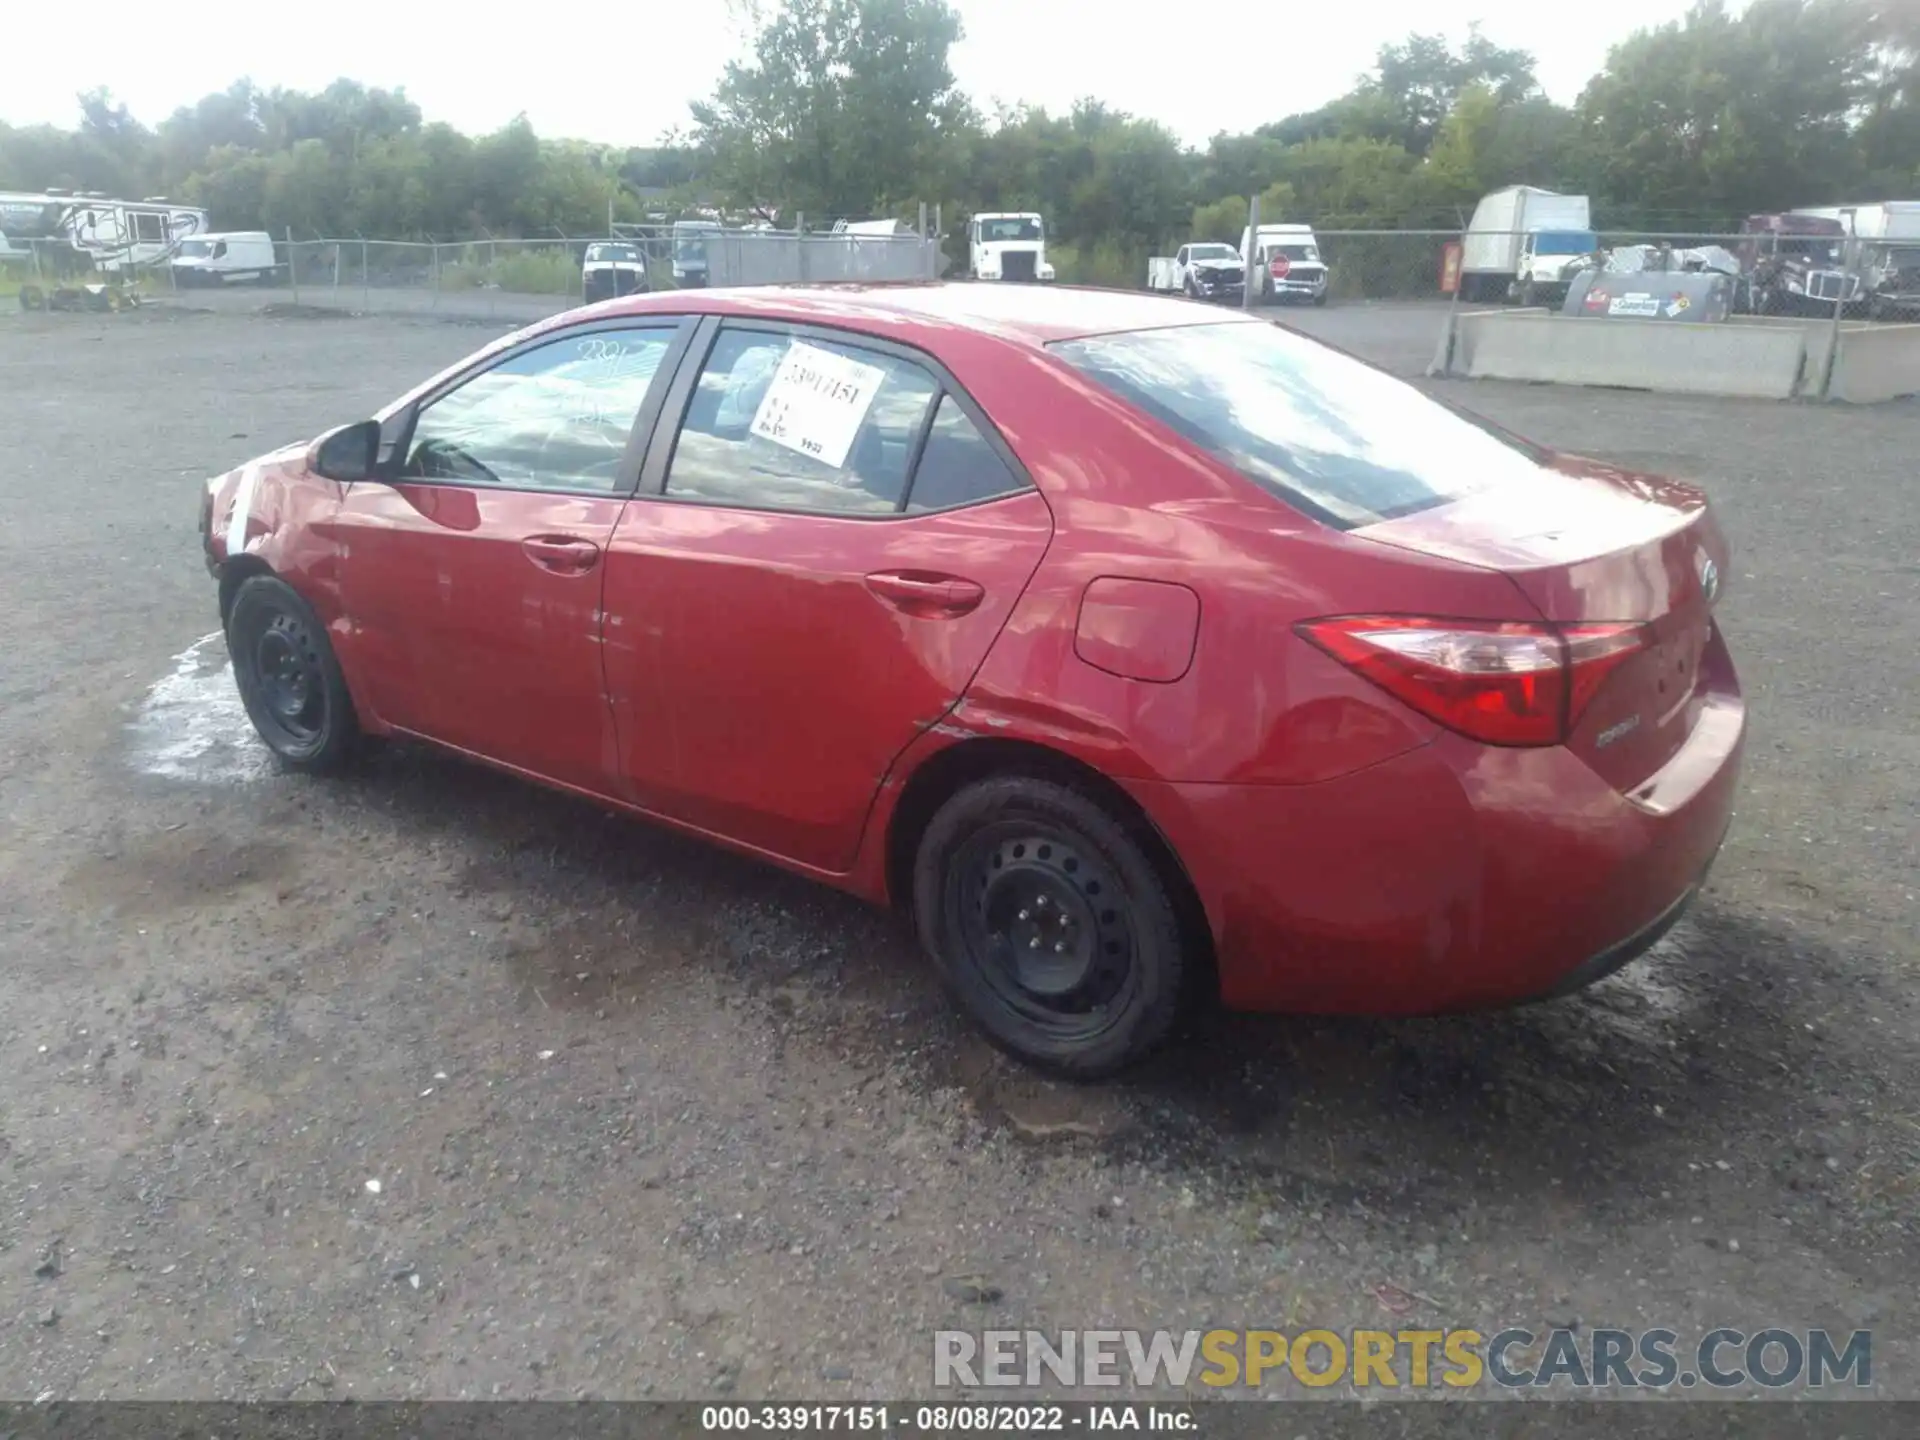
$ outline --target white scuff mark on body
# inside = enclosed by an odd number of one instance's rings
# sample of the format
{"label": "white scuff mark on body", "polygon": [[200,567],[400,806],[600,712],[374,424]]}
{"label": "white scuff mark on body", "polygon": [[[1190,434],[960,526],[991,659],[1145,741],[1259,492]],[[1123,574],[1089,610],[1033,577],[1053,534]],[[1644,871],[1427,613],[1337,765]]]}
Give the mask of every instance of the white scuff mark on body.
{"label": "white scuff mark on body", "polygon": [[226,535],[226,554],[229,558],[244,552],[252,498],[259,478],[260,464],[256,462],[245,467],[238,483]]}
{"label": "white scuff mark on body", "polygon": [[209,783],[242,783],[266,777],[275,771],[271,755],[257,738],[236,687],[222,633],[215,631],[174,656],[173,670],[152,685],[130,725],[131,763],[139,771],[164,778]]}

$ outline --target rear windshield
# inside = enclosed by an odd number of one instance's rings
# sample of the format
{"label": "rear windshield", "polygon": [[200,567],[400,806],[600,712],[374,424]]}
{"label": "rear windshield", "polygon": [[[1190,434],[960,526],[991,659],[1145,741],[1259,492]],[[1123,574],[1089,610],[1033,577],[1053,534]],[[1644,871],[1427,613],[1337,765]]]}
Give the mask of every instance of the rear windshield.
{"label": "rear windshield", "polygon": [[1545,455],[1385,373],[1272,323],[1226,322],[1104,335],[1054,343],[1050,348],[1089,379],[1149,414],[1290,504],[1335,528],[1350,529],[1435,507],[1497,485],[1532,479]]}

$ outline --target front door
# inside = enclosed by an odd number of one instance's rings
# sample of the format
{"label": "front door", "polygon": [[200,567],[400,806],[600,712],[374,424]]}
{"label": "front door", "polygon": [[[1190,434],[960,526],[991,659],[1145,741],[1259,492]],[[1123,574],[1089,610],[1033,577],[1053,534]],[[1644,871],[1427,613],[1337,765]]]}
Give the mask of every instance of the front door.
{"label": "front door", "polygon": [[420,403],[411,422],[403,419],[389,482],[352,485],[336,517],[343,557],[342,593],[367,700],[382,719],[399,728],[572,786],[607,793],[617,769],[599,640],[605,550],[638,470],[636,419],[679,331],[671,321],[570,331],[515,350]]}
{"label": "front door", "polygon": [[826,872],[850,867],[873,796],[900,751],[951,708],[972,678],[1040,560],[1052,533],[1051,512],[981,415],[929,362],[872,341],[755,323],[721,325],[697,371],[689,369],[655,435],[641,489],[615,530],[607,556],[605,654],[629,797],[647,809]]}

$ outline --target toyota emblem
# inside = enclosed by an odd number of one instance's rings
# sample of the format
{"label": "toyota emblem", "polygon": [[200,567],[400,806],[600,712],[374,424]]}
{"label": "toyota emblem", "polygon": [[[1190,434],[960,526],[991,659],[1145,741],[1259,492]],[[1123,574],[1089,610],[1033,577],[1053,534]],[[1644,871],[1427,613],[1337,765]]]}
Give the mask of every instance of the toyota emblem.
{"label": "toyota emblem", "polygon": [[1716,601],[1720,585],[1720,578],[1717,564],[1710,558],[1703,558],[1700,570],[1701,586],[1706,603],[1710,606]]}

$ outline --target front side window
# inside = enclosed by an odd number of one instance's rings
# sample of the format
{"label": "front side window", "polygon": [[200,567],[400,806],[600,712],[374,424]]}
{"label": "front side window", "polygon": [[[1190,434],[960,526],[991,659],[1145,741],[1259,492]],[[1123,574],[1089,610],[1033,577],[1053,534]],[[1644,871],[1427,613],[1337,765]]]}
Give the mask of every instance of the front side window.
{"label": "front side window", "polygon": [[673,451],[665,486],[667,496],[730,506],[848,514],[884,514],[899,510],[917,442],[940,388],[928,370],[908,360],[840,342],[762,331],[724,329],[703,366]]}
{"label": "front side window", "polygon": [[1539,474],[1541,456],[1451,410],[1404,382],[1271,323],[1227,322],[1106,335],[1056,343],[1049,347],[1088,378],[1238,469],[1243,475],[1322,522],[1345,530],[1428,509],[1490,488],[1532,482]]}
{"label": "front side window", "polygon": [[399,477],[496,488],[611,493],[618,489],[626,446],[637,415],[675,334],[671,328],[604,330],[558,339],[514,355],[421,408]]}

